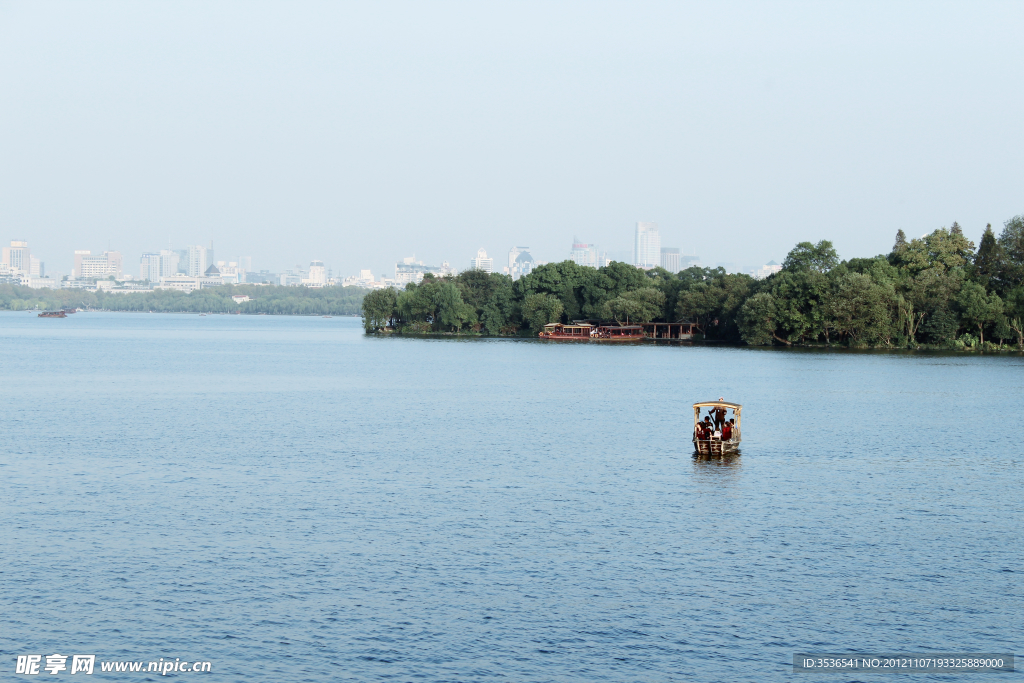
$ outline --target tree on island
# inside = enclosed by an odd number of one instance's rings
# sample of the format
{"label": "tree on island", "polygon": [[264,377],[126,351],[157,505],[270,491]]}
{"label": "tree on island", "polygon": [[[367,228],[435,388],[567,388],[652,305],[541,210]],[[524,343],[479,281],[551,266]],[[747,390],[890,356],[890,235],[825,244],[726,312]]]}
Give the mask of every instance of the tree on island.
{"label": "tree on island", "polygon": [[397,301],[397,292],[391,288],[372,290],[363,298],[362,313],[364,328],[369,333],[394,326],[393,325]]}
{"label": "tree on island", "polygon": [[661,315],[665,303],[666,297],[664,293],[652,287],[647,287],[642,289],[626,292],[605,303],[604,310],[604,317],[614,318],[620,325],[624,323],[628,325],[631,321],[635,323],[646,323]]}

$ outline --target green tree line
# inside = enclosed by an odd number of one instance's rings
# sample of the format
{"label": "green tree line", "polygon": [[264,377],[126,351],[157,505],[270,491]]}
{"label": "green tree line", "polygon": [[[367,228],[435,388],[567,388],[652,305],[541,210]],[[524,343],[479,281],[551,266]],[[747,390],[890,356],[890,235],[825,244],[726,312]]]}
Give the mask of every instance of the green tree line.
{"label": "green tree line", "polygon": [[956,224],[909,241],[901,229],[889,254],[841,261],[830,241],[800,243],[787,255],[781,271],[761,281],[719,269],[693,267],[674,274],[659,268],[645,271],[617,261],[601,268],[583,267],[569,261],[543,265],[515,282],[505,275],[471,271],[443,278],[428,277],[401,290],[374,290],[363,299],[362,312],[366,332],[389,330],[408,333],[469,333],[495,336],[534,335],[547,323],[587,319],[632,323],[685,321],[694,323],[703,338],[754,345],[833,344],[864,347],[913,348],[925,345],[955,348],[988,348],[1009,343],[1024,349],[1024,215],[1007,220],[998,238],[988,225],[977,249]]}
{"label": "green tree line", "polygon": [[[227,313],[293,315],[355,315],[359,313],[366,290],[354,287],[332,287],[318,288],[248,285],[227,285],[198,290],[188,293],[171,290],[156,290],[152,292],[126,293],[95,292],[71,289],[52,290],[36,289],[11,285],[0,285],[0,310],[22,310],[37,309],[52,310],[69,307],[98,310],[209,313]],[[238,304],[231,299],[233,295],[248,295],[252,300]]]}

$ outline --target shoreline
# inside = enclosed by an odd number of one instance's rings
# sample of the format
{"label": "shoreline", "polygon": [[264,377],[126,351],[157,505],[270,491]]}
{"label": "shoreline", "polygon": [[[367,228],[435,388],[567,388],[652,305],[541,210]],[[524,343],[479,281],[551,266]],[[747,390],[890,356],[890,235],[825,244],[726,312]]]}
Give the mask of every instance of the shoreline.
{"label": "shoreline", "polygon": [[686,340],[649,338],[626,342],[609,342],[582,340],[557,340],[541,339],[534,335],[491,335],[478,333],[374,331],[364,332],[365,336],[383,338],[394,337],[418,339],[487,340],[492,339],[530,341],[554,344],[612,346],[633,346],[637,345],[719,347],[764,351],[779,350],[891,353],[922,353],[996,355],[1024,355],[1024,349],[1016,347],[991,345],[986,341],[986,348],[965,347],[961,348],[951,348],[947,346],[921,344],[910,347],[878,346],[853,346],[830,344],[793,343],[787,346],[758,346],[721,340]]}

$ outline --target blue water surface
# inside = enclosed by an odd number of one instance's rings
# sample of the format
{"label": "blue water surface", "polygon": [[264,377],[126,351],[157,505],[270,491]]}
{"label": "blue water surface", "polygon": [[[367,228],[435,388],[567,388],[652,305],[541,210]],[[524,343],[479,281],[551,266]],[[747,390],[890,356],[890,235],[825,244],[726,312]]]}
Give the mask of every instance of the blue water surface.
{"label": "blue water surface", "polygon": [[[17,654],[90,653],[103,660],[209,660],[210,674],[168,674],[217,681],[789,681],[794,652],[1020,652],[1022,635],[1024,358],[997,356],[556,343],[527,340],[433,340],[365,337],[356,318],[83,313],[64,319],[40,319],[31,313],[0,313],[0,475],[3,481],[0,571],[0,680],[15,679]],[[737,458],[698,460],[691,454],[692,402],[720,397],[743,403],[743,446]],[[158,680],[154,674],[102,674],[98,663],[92,680]],[[970,681],[1010,680],[1002,674],[970,674]],[[913,680],[961,680],[952,676],[916,674]]]}

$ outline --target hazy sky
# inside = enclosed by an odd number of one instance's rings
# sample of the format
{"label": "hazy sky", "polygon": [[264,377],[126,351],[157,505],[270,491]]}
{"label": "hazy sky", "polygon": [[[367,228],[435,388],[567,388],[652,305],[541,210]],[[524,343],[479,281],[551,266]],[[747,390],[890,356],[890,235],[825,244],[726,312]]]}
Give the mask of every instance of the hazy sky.
{"label": "hazy sky", "polygon": [[378,277],[405,255],[464,268],[481,245],[502,265],[511,246],[528,246],[540,260],[564,260],[574,235],[614,252],[629,251],[636,220],[658,222],[664,245],[698,251],[707,265],[723,260],[750,267],[783,257],[796,241],[832,239],[843,258],[887,252],[899,227],[913,237],[957,221],[976,242],[983,228],[1024,212],[1024,3],[771,3],[587,2],[448,3],[0,2],[0,241],[24,237],[50,270],[69,272],[73,249],[120,249],[132,273],[142,251],[213,241],[218,259],[251,254],[255,268],[277,270],[320,258],[342,276],[370,267]]}

